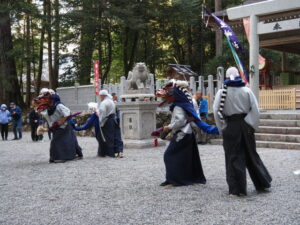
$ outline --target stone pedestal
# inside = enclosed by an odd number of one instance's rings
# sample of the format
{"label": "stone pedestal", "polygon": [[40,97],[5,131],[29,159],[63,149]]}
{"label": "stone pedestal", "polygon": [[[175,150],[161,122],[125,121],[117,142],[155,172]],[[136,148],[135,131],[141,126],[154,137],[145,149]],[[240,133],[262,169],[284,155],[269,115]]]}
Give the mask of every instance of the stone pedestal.
{"label": "stone pedestal", "polygon": [[152,93],[150,88],[140,88],[142,89],[132,90],[126,90],[126,93],[122,94],[120,97],[121,101],[124,102],[141,101],[153,101],[155,97],[156,96]]}
{"label": "stone pedestal", "polygon": [[[125,102],[117,103],[117,106],[120,111],[120,124],[125,147],[126,148],[145,148],[154,146],[154,139],[150,133],[156,129],[156,109],[159,103],[154,101],[134,101],[132,102]],[[165,143],[159,139],[159,145],[163,145]]]}

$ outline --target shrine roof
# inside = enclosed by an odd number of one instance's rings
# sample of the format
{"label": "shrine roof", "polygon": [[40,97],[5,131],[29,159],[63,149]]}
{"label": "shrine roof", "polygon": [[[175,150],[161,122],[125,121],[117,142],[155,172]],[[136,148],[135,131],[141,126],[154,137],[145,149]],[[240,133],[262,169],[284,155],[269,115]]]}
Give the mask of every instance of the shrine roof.
{"label": "shrine roof", "polygon": [[[296,7],[285,11],[279,12],[272,12],[259,16],[259,21],[260,25],[264,25],[264,27],[269,28],[270,32],[262,32],[260,35],[260,47],[267,48],[280,51],[293,53],[300,54],[300,7]],[[237,34],[245,34],[243,22],[242,17],[241,19],[229,20],[228,15],[228,9],[220,11],[213,13],[218,17],[226,22],[233,30]],[[261,3],[266,2],[273,2],[269,0],[247,0],[242,4],[236,7],[242,6]],[[214,30],[218,29],[213,19],[209,15],[205,15],[205,20],[208,21],[208,25]],[[292,21],[296,27],[299,23],[299,29],[296,28],[290,29],[291,23]]]}

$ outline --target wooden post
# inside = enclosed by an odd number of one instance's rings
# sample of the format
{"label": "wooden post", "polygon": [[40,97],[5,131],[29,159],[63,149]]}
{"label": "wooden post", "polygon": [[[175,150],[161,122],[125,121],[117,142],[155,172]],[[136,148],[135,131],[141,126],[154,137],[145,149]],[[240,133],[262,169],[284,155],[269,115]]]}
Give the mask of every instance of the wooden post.
{"label": "wooden post", "polygon": [[189,86],[191,90],[191,92],[193,95],[196,91],[196,88],[195,77],[191,76],[190,78],[190,82]]}
{"label": "wooden post", "polygon": [[281,65],[281,72],[286,72],[286,67],[287,69],[286,65],[287,59],[287,54],[284,52],[282,52]]}
{"label": "wooden post", "polygon": [[162,89],[161,88],[161,80],[156,80],[156,90]]}
{"label": "wooden post", "polygon": [[204,77],[203,76],[199,76],[199,82],[198,91],[199,91],[203,94],[201,95],[205,95],[204,82]]}
{"label": "wooden post", "polygon": [[77,82],[75,82],[74,91],[75,89],[75,93],[74,97],[75,96],[76,103],[77,105],[79,101],[78,100],[78,93],[79,83]]}
{"label": "wooden post", "polygon": [[224,68],[222,67],[218,67],[217,70],[217,77],[218,83],[217,90],[221,89],[223,87],[224,79]]}
{"label": "wooden post", "polygon": [[155,87],[154,82],[154,74],[151,73],[149,74],[150,78],[150,89],[153,94],[155,94],[155,89],[154,85]]}
{"label": "wooden post", "polygon": [[125,93],[126,83],[126,77],[124,76],[122,76],[120,80],[121,80],[120,85],[120,95],[123,95]]}
{"label": "wooden post", "polygon": [[212,104],[213,106],[214,96],[214,88],[213,79],[213,75],[209,75],[208,78],[208,88],[209,104],[210,106],[209,111],[213,110],[211,108]]}
{"label": "wooden post", "polygon": [[108,85],[108,92],[111,94],[113,91],[113,85],[114,84],[110,83]]}
{"label": "wooden post", "polygon": [[259,56],[259,36],[257,32],[257,30],[258,16],[254,15],[251,15],[250,18],[250,58],[249,56],[250,60],[249,59],[250,65],[250,87],[257,99],[258,102],[259,100],[259,64],[258,60]]}

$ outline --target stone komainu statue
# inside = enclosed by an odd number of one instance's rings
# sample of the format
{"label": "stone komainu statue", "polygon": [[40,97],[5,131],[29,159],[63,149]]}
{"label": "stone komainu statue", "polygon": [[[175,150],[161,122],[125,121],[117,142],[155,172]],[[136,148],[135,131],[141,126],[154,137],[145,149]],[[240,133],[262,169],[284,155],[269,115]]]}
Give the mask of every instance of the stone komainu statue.
{"label": "stone komainu statue", "polygon": [[150,82],[150,78],[148,70],[146,64],[141,62],[136,64],[132,71],[129,71],[128,76],[126,83],[126,90],[135,90],[142,89],[147,87],[149,82]]}

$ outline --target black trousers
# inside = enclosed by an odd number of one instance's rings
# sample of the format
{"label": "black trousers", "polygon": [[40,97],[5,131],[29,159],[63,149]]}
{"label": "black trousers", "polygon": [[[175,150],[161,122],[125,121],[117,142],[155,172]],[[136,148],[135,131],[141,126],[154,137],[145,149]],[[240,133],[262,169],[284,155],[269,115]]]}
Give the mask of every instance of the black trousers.
{"label": "black trousers", "polygon": [[123,152],[123,142],[121,138],[121,133],[120,128],[115,119],[115,115],[113,114],[108,117],[108,118],[104,126],[100,128],[105,139],[105,141],[100,133],[100,138],[98,150],[98,156],[102,156],[102,157],[106,156],[115,157],[115,153],[118,153]]}
{"label": "black trousers", "polygon": [[43,139],[43,135],[37,135],[37,141],[42,141]]}
{"label": "black trousers", "polygon": [[171,141],[164,154],[164,161],[166,169],[166,181],[171,184],[179,186],[186,185],[191,185],[197,183],[206,184],[206,179],[204,175],[195,136],[193,133],[189,134],[185,134],[182,132],[177,132],[173,137]]}
{"label": "black trousers", "polygon": [[2,140],[7,140],[8,134],[8,123],[4,124],[1,124],[1,134]]}
{"label": "black trousers", "polygon": [[31,124],[31,135],[32,141],[37,141],[38,140],[37,133],[37,129],[38,125],[36,124]]}
{"label": "black trousers", "polygon": [[17,139],[19,138],[20,140],[22,137],[22,122],[21,122],[18,120],[13,120],[13,128],[14,138]]}
{"label": "black trousers", "polygon": [[53,133],[53,137],[50,144],[50,160],[72,160],[76,158],[76,155],[81,156],[82,156],[82,150],[80,146],[78,144],[76,136],[71,125],[68,122],[68,125],[64,128],[57,128]]}
{"label": "black trousers", "polygon": [[226,178],[229,188],[229,194],[247,194],[246,185],[247,184],[246,177],[246,169],[247,167],[250,176],[257,190],[262,190],[271,186],[272,179],[270,175],[259,156],[256,150],[256,145],[254,133],[254,129],[245,122],[244,119],[245,115],[234,115],[226,119],[227,127],[222,131],[223,135],[223,145],[225,153],[226,173]]}

